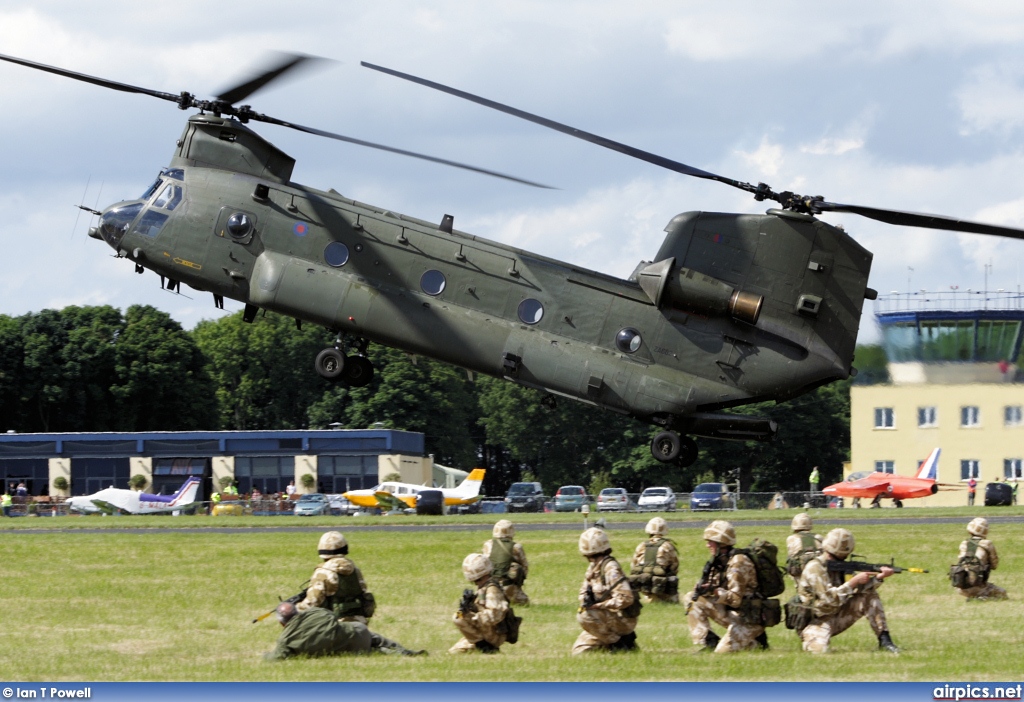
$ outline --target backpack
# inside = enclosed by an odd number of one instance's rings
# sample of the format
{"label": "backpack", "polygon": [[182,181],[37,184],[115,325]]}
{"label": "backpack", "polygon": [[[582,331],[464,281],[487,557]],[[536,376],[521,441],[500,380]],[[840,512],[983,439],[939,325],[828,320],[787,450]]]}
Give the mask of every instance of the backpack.
{"label": "backpack", "polygon": [[770,542],[760,539],[754,539],[746,549],[735,549],[735,552],[746,555],[754,564],[757,576],[759,594],[766,598],[774,597],[783,593],[785,589],[784,570],[778,566],[777,561],[778,548]]}
{"label": "backpack", "polygon": [[966,554],[959,559],[957,563],[950,567],[949,578],[953,587],[959,589],[967,589],[983,583],[987,581],[987,572],[976,555],[978,544],[975,540],[971,539],[968,543]]}
{"label": "backpack", "polygon": [[810,560],[821,554],[821,549],[818,547],[816,535],[806,532],[801,534],[801,549],[793,556],[787,559],[786,565],[786,569],[789,574],[797,579],[802,573],[803,569]]}

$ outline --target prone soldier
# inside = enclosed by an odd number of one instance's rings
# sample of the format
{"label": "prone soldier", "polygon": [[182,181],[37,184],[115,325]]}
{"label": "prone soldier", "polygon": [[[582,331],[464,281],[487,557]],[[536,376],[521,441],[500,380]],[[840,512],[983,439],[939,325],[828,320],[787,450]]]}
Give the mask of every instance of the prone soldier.
{"label": "prone soldier", "polygon": [[678,585],[678,574],[679,564],[678,553],[674,542],[667,537],[667,523],[662,517],[654,517],[646,524],[645,531],[650,537],[638,545],[633,554],[629,579],[647,602],[656,601],[679,604]]}
{"label": "prone soldier", "polygon": [[360,570],[347,556],[349,548],[346,540],[340,532],[330,531],[323,534],[318,545],[319,556],[323,562],[316,567],[310,579],[305,598],[295,606],[300,613],[316,606],[332,610],[336,618],[342,621],[367,624],[375,610],[375,599],[367,587]]}
{"label": "prone soldier", "polygon": [[583,629],[574,644],[571,654],[576,655],[589,651],[602,650],[615,652],[638,650],[635,631],[641,606],[628,579],[616,559],[611,556],[612,549],[607,532],[598,528],[589,528],[581,534],[578,545],[579,551],[589,562],[579,594],[579,607],[576,619]]}
{"label": "prone soldier", "polygon": [[[758,585],[756,567],[749,556],[735,550],[736,536],[734,527],[726,520],[714,520],[704,531],[703,536],[711,556],[704,568],[701,579],[692,592],[686,594],[683,599],[693,644],[718,653],[724,653],[752,649],[757,646],[763,649],[768,648],[766,631],[759,621],[746,614],[752,609],[743,605],[757,596]],[[720,638],[710,627],[711,621],[727,628],[725,634]]]}
{"label": "prone soldier", "polygon": [[509,634],[506,619],[510,612],[509,604],[503,590],[493,578],[493,564],[486,556],[474,552],[464,559],[462,569],[465,579],[476,586],[476,591],[465,589],[459,609],[453,616],[453,622],[462,634],[462,638],[449,649],[449,653],[467,653],[476,650],[486,653],[497,653]]}
{"label": "prone soldier", "polygon": [[515,605],[529,605],[529,598],[522,588],[528,573],[528,563],[522,545],[514,541],[515,529],[511,521],[502,518],[495,525],[492,532],[493,538],[483,544],[482,554],[492,562],[494,578],[502,588],[509,602]]}
{"label": "prone soldier", "polygon": [[329,610],[318,607],[309,608],[300,613],[294,604],[286,601],[279,604],[275,611],[278,620],[284,629],[274,650],[264,655],[265,660],[281,660],[299,655],[318,656],[351,653],[367,653],[376,652],[388,654],[410,656],[425,654],[424,650],[414,651],[407,649],[400,644],[372,632],[361,622],[339,622]]}
{"label": "prone soldier", "polygon": [[988,581],[990,572],[998,568],[999,560],[994,544],[987,538],[989,529],[987,520],[983,518],[974,518],[967,527],[970,538],[962,542],[959,548],[958,563],[951,568],[950,578],[960,594],[966,598],[982,600],[991,599],[1007,599],[1006,591]]}
{"label": "prone soldier", "polygon": [[896,572],[892,567],[880,565],[877,572],[859,572],[846,582],[843,570],[830,568],[828,563],[846,561],[855,548],[855,539],[850,531],[840,528],[829,531],[822,544],[823,554],[807,562],[798,581],[798,596],[809,620],[805,625],[795,627],[802,641],[803,650],[815,653],[828,652],[831,638],[846,630],[862,617],[866,617],[879,642],[879,648],[895,653],[899,652],[889,633],[883,606],[877,591],[882,581]]}

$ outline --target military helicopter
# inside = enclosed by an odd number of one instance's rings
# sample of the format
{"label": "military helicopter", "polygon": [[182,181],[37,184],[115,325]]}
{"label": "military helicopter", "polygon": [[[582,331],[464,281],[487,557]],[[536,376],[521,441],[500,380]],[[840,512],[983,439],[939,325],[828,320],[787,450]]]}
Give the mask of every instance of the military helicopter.
{"label": "military helicopter", "polygon": [[320,376],[358,386],[369,384],[374,372],[365,350],[372,341],[544,391],[549,404],[564,396],[661,426],[650,447],[658,461],[690,465],[697,457],[696,437],[769,441],[778,429],[771,420],[722,411],[754,402],[783,401],[855,373],[852,362],[863,303],[877,294],[866,286],[873,255],[840,229],[814,216],[829,212],[852,213],[892,224],[1024,238],[1024,230],[931,215],[837,203],[724,177],[431,81],[370,64],[363,66],[489,107],[685,175],[720,182],[777,204],[763,215],[687,212],[670,219],[661,249],[624,280],[458,231],[450,214],[434,224],[290,181],[295,161],[246,125],[263,122],[541,187],[539,183],[445,159],[397,149],[277,119],[236,104],[310,59],[289,54],[256,76],[210,100],[142,88],[1,54],[2,60],[116,90],[153,96],[199,112],[189,117],[169,163],[140,198],[105,207],[90,235],[107,243],[139,273],[152,269],[166,288],[177,292],[182,284],[211,293],[218,308],[226,297],[244,303],[243,319],[251,323],[261,309],[325,327],[337,335],[335,343],[318,354],[313,365]]}

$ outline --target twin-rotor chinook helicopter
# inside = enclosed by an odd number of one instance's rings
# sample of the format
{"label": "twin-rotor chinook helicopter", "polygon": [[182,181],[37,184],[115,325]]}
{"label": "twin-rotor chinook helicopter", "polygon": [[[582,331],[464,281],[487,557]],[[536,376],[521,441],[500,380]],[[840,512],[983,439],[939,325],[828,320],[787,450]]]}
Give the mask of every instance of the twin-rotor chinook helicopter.
{"label": "twin-rotor chinook helicopter", "polygon": [[542,390],[609,409],[663,427],[651,444],[656,459],[689,466],[698,456],[694,437],[770,440],[777,428],[771,420],[721,412],[727,408],[768,400],[784,401],[850,374],[863,301],[877,296],[867,285],[872,255],[840,229],[814,217],[823,212],[853,213],[892,224],[1024,238],[1024,230],[922,214],[842,204],[733,180],[423,79],[368,64],[364,66],[481,104],[682,174],[721,182],[779,204],[762,215],[685,212],[670,220],[661,249],[624,280],[457,231],[449,214],[434,224],[291,182],[294,160],[245,125],[253,120],[535,185],[539,184],[480,168],[359,140],[265,116],[238,102],[309,59],[291,54],[260,75],[209,101],[137,87],[0,54],[2,60],[121,91],[151,95],[200,112],[190,117],[168,165],[140,198],[104,208],[89,235],[104,240],[141,273],[150,268],[172,292],[182,284],[211,293],[218,308],[226,297],[245,303],[244,320],[252,322],[260,308],[326,327],[337,334],[337,342],[317,355],[314,366],[322,377],[360,386],[370,382],[374,369],[364,353],[372,341]]}

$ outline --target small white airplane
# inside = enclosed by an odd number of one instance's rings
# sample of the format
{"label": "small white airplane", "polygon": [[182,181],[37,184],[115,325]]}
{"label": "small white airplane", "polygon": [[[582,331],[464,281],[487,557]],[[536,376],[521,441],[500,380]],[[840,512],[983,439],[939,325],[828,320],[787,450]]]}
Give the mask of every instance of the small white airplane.
{"label": "small white airplane", "polygon": [[164,513],[179,510],[195,502],[200,484],[200,478],[190,477],[174,495],[158,495],[111,487],[99,491],[91,495],[72,497],[67,500],[68,510],[83,513],[100,513],[111,514],[118,513],[141,514]]}
{"label": "small white airplane", "polygon": [[472,471],[457,488],[434,488],[429,486],[390,481],[382,483],[371,489],[353,490],[343,493],[343,497],[359,507],[391,509],[396,507],[400,501],[407,508],[415,508],[418,493],[425,490],[440,490],[444,497],[444,505],[464,505],[478,501],[481,486],[486,470],[477,468]]}

